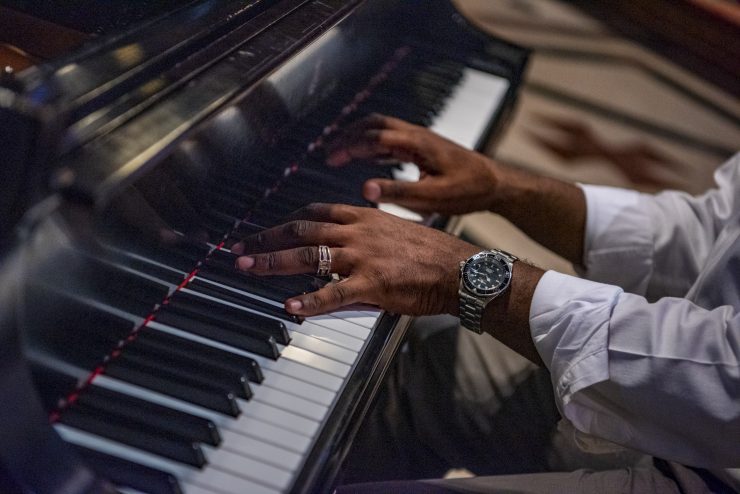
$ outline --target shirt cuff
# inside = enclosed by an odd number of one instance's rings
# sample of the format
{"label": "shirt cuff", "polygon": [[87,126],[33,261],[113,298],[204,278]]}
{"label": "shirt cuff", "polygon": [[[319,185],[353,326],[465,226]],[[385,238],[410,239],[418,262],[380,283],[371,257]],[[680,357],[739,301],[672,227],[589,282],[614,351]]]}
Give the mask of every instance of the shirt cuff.
{"label": "shirt cuff", "polygon": [[614,187],[577,184],[584,192],[586,203],[586,229],[584,239],[584,253],[589,252],[593,244],[593,240],[605,234],[618,216],[620,212],[626,208],[636,206],[639,200],[640,193],[636,191]]}
{"label": "shirt cuff", "polygon": [[608,353],[609,323],[613,310],[622,291],[619,287],[593,282],[548,270],[541,278],[535,290],[529,314],[531,334],[537,351],[550,372],[557,405],[562,412],[575,393],[587,387],[609,379]]}
{"label": "shirt cuff", "polygon": [[587,211],[583,264],[585,269],[578,273],[591,280],[620,286],[630,292],[644,295],[650,278],[654,245],[651,220],[646,208],[644,195],[635,191],[611,187],[587,185],[580,185],[585,195]]}

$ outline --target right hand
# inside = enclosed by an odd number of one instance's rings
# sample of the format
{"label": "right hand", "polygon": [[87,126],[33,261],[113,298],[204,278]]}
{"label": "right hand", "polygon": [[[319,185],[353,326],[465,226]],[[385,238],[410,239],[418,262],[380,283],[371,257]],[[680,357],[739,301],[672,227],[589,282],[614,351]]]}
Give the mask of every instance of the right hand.
{"label": "right hand", "polygon": [[390,159],[398,161],[415,163],[422,170],[419,182],[406,182],[384,179],[370,179],[363,185],[363,196],[371,202],[390,202],[421,213],[461,214],[490,209],[497,183],[498,166],[490,159],[476,152],[469,150],[426,129],[392,117],[373,114],[353,124],[327,145],[327,163],[331,166],[343,166],[356,159],[382,161]]}

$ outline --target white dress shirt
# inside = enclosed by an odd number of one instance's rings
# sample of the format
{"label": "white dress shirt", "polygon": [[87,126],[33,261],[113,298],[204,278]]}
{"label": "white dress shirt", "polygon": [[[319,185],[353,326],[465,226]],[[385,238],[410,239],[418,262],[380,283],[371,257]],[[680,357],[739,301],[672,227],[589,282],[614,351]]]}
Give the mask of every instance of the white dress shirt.
{"label": "white dress shirt", "polygon": [[740,153],[714,173],[717,187],[698,197],[674,191],[651,195],[609,187],[583,186],[587,204],[587,220],[584,252],[585,280],[549,271],[543,276],[536,289],[530,312],[531,333],[539,354],[550,371],[557,403],[561,412],[579,431],[686,465],[708,467],[740,467]]}

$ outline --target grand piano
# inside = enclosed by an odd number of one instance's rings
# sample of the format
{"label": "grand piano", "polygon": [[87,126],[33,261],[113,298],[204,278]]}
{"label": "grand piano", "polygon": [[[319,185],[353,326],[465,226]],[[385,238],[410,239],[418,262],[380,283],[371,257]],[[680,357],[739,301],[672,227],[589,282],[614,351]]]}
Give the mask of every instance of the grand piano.
{"label": "grand piano", "polygon": [[0,43],[13,53],[0,75],[0,224],[2,256],[0,271],[0,491],[4,493],[274,494],[331,492],[352,441],[411,320],[407,317],[361,308],[303,320],[286,314],[281,302],[290,295],[315,289],[332,280],[309,276],[258,278],[235,272],[229,247],[238,239],[275,224],[289,212],[312,202],[338,202],[380,208],[443,229],[445,218],[423,218],[394,206],[369,204],[359,194],[366,178],[384,176],[413,181],[419,173],[412,165],[381,166],[360,163],[338,170],[324,166],[323,144],[347,124],[374,111],[394,115],[431,128],[467,147],[479,149],[502,129],[513,106],[528,52],[477,30],[446,0],[224,0],[115,2],[36,2],[13,0],[0,3]]}

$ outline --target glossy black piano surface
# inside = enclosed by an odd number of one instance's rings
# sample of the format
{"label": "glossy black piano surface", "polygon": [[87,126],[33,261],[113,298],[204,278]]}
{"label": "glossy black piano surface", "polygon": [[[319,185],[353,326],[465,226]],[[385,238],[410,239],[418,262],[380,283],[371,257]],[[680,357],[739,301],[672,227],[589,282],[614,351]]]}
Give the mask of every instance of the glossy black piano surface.
{"label": "glossy black piano surface", "polygon": [[[358,311],[300,321],[284,312],[280,302],[292,294],[315,289],[328,281],[311,276],[256,278],[234,272],[230,244],[278,221],[293,210],[312,202],[340,202],[371,207],[359,194],[367,177],[393,175],[397,170],[362,164],[339,170],[325,167],[321,143],[340,128],[371,112],[389,113],[426,126],[440,124],[461,86],[490,79],[501,91],[500,100],[470,143],[480,146],[499,129],[512,105],[526,59],[525,51],[476,31],[445,1],[341,1],[335,0],[225,1],[142,2],[140,10],[128,17],[115,8],[84,28],[63,16],[65,26],[86,32],[109,33],[89,26],[113,25],[115,34],[86,41],[82,48],[5,78],[0,86],[0,142],[7,150],[0,159],[8,192],[0,216],[5,232],[25,213],[13,241],[6,242],[0,276],[0,342],[7,371],[0,378],[0,390],[17,404],[0,412],[4,442],[0,447],[0,486],[10,492],[105,492],[113,486],[149,493],[330,492],[343,458],[409,322],[400,316]],[[47,2],[43,8],[18,0],[7,5],[48,21],[64,3]]]}

